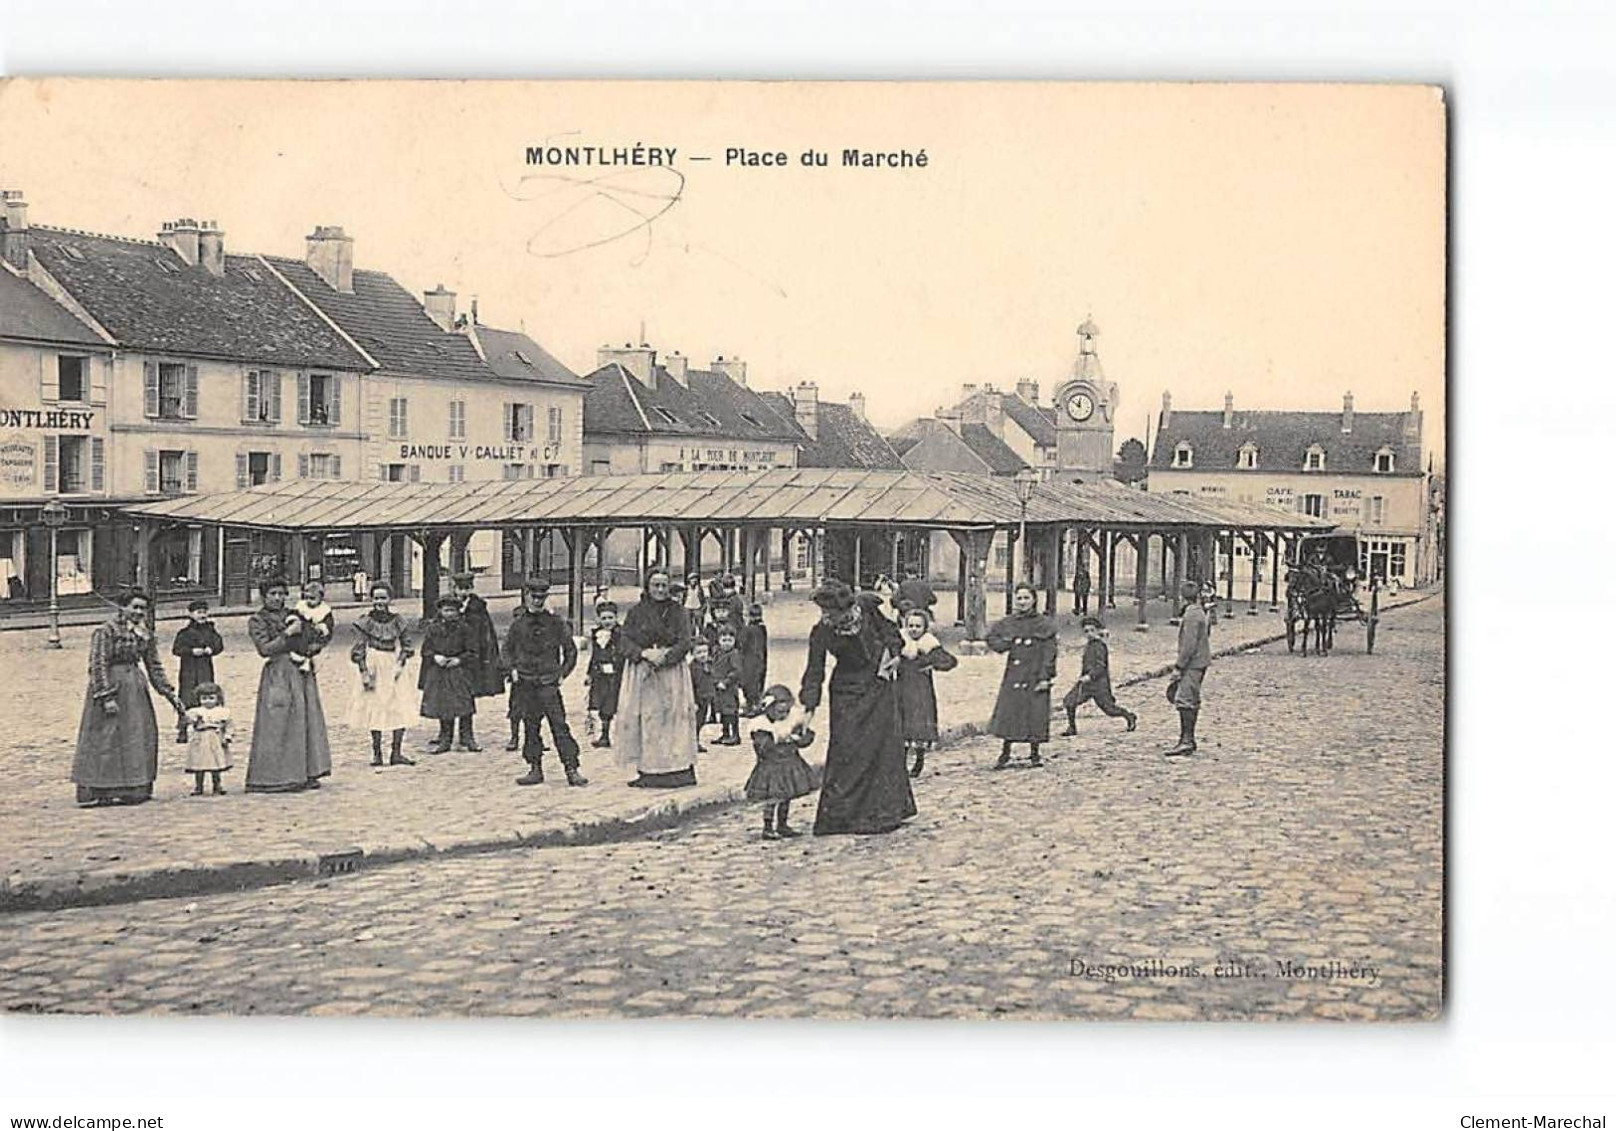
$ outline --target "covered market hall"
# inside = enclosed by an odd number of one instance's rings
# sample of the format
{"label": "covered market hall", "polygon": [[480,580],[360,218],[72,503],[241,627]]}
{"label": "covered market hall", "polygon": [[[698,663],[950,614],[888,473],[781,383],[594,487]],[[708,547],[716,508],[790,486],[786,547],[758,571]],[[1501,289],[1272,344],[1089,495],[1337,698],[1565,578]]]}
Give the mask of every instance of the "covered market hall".
{"label": "covered market hall", "polygon": [[[1027,579],[1044,593],[1045,608],[1056,609],[1062,589],[1093,588],[1103,606],[1132,589],[1137,625],[1145,626],[1153,563],[1166,593],[1185,580],[1217,581],[1219,553],[1232,560],[1237,542],[1256,558],[1283,561],[1286,540],[1332,528],[1328,521],[1258,505],[1150,494],[1111,483],[1036,482],[977,474],[874,470],[783,468],[433,484],[296,480],[210,495],[179,497],[127,507],[143,552],[163,533],[181,526],[216,540],[217,594],[222,604],[245,604],[252,583],[271,572],[296,580],[321,576],[330,551],[357,558],[357,572],[368,578],[396,577],[400,548],[421,547],[420,593],[423,610],[431,610],[446,570],[464,568],[468,542],[477,531],[501,531],[506,551],[505,584],[540,565],[537,547],[558,542],[565,552],[542,568],[557,587],[565,580],[569,620],[581,623],[587,586],[599,587],[609,579],[608,539],[631,531],[629,573],[635,578],[656,564],[684,574],[729,568],[748,592],[815,584],[827,576],[866,586],[881,574],[935,576],[934,548],[953,546],[956,612],[969,640],[980,640],[987,625],[991,591]],[[1131,549],[1133,578],[1117,579],[1118,549]],[[1236,603],[1232,570],[1223,570],[1226,613]],[[1269,604],[1279,602],[1280,569],[1269,569]],[[996,538],[1008,544],[1000,575],[992,556]],[[1260,598],[1256,572],[1244,597],[1254,611]],[[147,583],[152,554],[139,552],[139,581]]]}

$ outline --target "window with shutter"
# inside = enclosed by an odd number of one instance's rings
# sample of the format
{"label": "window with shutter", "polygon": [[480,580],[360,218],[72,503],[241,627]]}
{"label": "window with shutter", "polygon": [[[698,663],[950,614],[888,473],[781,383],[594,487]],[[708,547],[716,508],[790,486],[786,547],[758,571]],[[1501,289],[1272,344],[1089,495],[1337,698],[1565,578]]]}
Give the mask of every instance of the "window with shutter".
{"label": "window with shutter", "polygon": [[419,464],[413,464],[409,466],[408,478],[410,483],[417,483],[421,481],[421,469]]}
{"label": "window with shutter", "polygon": [[306,425],[310,423],[310,375],[300,370],[297,375],[298,417],[299,424]]}
{"label": "window with shutter", "polygon": [[199,373],[197,365],[187,365],[185,369],[184,402],[183,413],[186,419],[196,419],[198,414],[199,388]]}
{"label": "window with shutter", "polygon": [[559,445],[562,441],[562,435],[563,413],[561,408],[553,406],[548,409],[548,443]]}
{"label": "window with shutter", "polygon": [[282,457],[280,453],[276,452],[271,455],[270,464],[271,464],[270,475],[272,480],[279,482],[282,478]]}
{"label": "window with shutter", "polygon": [[86,361],[89,370],[90,392],[90,402],[94,405],[105,405],[107,400],[107,370],[110,364],[110,360],[99,357],[91,357]]}
{"label": "window with shutter", "polygon": [[147,360],[144,364],[144,412],[147,417],[155,418],[160,415],[159,379],[157,362]]}
{"label": "window with shutter", "polygon": [[159,458],[158,452],[154,450],[149,450],[144,453],[145,457],[145,493],[154,495],[160,493]]}
{"label": "window with shutter", "polygon": [[103,493],[105,489],[105,449],[104,438],[94,436],[91,440],[91,491],[95,493]]}
{"label": "window with shutter", "polygon": [[278,424],[282,421],[282,382],[283,374],[279,371],[264,371],[262,379],[262,395],[267,399],[267,412],[265,418],[269,423]]}
{"label": "window with shutter", "polygon": [[197,493],[199,486],[199,453],[193,449],[186,453],[185,460],[185,492],[190,493]]}
{"label": "window with shutter", "polygon": [[242,419],[246,422],[257,422],[261,416],[262,377],[260,371],[248,369],[243,373],[243,394]]}
{"label": "window with shutter", "polygon": [[44,491],[49,494],[57,493],[59,489],[59,437],[48,433],[44,438]]}
{"label": "window with shutter", "polygon": [[332,454],[329,460],[329,478],[334,479],[340,479],[342,475],[341,468],[341,459],[340,454]]}
{"label": "window with shutter", "polygon": [[59,370],[57,356],[52,354],[41,354],[41,360],[40,395],[42,400],[48,403],[57,401],[60,395],[58,374]]}
{"label": "window with shutter", "polygon": [[308,454],[304,453],[299,453],[297,457],[298,475],[299,479],[305,479],[309,478],[310,468],[310,460]]}
{"label": "window with shutter", "polygon": [[337,375],[332,375],[329,379],[329,423],[333,426],[340,426],[342,415],[342,382]]}
{"label": "window with shutter", "polygon": [[235,457],[236,471],[236,485],[238,489],[244,489],[250,486],[248,455],[244,453],[237,453]]}

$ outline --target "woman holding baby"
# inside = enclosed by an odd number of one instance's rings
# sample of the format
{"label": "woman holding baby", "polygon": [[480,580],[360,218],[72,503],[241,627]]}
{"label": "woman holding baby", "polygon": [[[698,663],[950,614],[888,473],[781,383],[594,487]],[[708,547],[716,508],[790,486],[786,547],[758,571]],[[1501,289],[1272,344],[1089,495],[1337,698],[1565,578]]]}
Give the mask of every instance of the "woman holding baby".
{"label": "woman holding baby", "polygon": [[258,689],[246,781],[248,792],[288,792],[320,787],[319,779],[331,773],[332,762],[326,724],[314,668],[306,659],[311,650],[301,643],[302,634],[313,630],[309,622],[288,606],[288,584],[284,579],[272,578],[259,582],[262,606],[248,621],[249,638],[265,661]]}

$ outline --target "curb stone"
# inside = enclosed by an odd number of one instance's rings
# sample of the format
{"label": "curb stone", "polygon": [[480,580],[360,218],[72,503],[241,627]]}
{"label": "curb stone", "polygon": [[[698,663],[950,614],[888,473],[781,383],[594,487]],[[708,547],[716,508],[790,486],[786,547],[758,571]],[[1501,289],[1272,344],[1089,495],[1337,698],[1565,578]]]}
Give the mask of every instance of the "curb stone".
{"label": "curb stone", "polygon": [[[359,845],[332,845],[321,851],[306,849],[263,860],[241,860],[128,869],[91,869],[56,873],[0,877],[0,914],[102,906],[149,900],[236,892],[301,880],[330,880],[370,868],[430,858],[454,858],[516,849],[589,846],[631,840],[745,802],[743,784],[698,787],[696,792],[659,800],[627,814],[512,831],[508,834],[437,844],[415,835],[367,848]],[[1213,651],[1214,659],[1243,653],[1286,639],[1283,631]],[[987,722],[967,722],[942,729],[939,742],[957,741],[985,734]],[[1165,677],[1175,671],[1174,665],[1162,665],[1117,681],[1116,687],[1132,687]],[[1428,601],[1443,591],[1439,589],[1402,601],[1382,605],[1382,613]],[[823,768],[814,766],[816,780]]]}

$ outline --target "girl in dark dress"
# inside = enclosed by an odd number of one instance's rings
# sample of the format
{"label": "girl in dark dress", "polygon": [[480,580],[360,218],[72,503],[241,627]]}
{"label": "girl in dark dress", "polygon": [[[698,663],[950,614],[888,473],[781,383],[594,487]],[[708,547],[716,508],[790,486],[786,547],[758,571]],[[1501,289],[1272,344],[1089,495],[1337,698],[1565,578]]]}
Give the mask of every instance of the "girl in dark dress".
{"label": "girl in dark dress", "polygon": [[879,599],[856,600],[846,583],[832,580],[813,595],[823,617],[810,632],[808,659],[799,698],[807,713],[804,725],[810,725],[822,697],[827,655],[836,661],[830,680],[830,724],[823,782],[814,829],[815,835],[891,832],[916,813],[898,723],[895,678],[902,645],[896,626],[875,610]]}
{"label": "girl in dark dress", "polygon": [[[224,650],[223,639],[209,616],[209,606],[205,600],[195,599],[188,604],[189,621],[176,634],[171,651],[179,660],[178,691],[187,710],[198,706],[196,688],[201,684],[214,682],[213,658]],[[188,724],[186,715],[182,714],[178,728],[177,742],[187,742]]]}
{"label": "girl in dark dress", "polygon": [[763,838],[767,840],[799,837],[800,833],[788,825],[790,801],[813,792],[813,776],[800,751],[814,742],[814,732],[806,727],[801,713],[797,711],[790,690],[775,684],[757,697],[762,718],[750,727],[757,762],[745,785],[746,799],[763,803]]}
{"label": "girl in dark dress", "polygon": [[897,684],[900,727],[906,751],[914,754],[910,777],[919,777],[923,771],[926,751],[938,740],[937,700],[933,680],[933,672],[953,670],[959,662],[932,633],[930,615],[924,608],[914,607],[903,614],[903,642],[899,660]]}
{"label": "girl in dark dress", "polygon": [[430,754],[446,753],[453,745],[457,719],[461,748],[470,752],[480,751],[473,729],[477,672],[480,666],[481,653],[475,628],[462,617],[460,598],[452,593],[441,596],[438,602],[438,616],[428,623],[423,636],[418,689],[422,691],[421,716],[439,721],[439,735],[426,747]]}
{"label": "girl in dark dress", "polygon": [[1037,593],[1030,584],[1020,583],[1014,589],[1012,614],[992,624],[986,635],[986,642],[993,651],[1007,654],[1007,661],[989,731],[1003,740],[1002,752],[994,768],[1003,769],[1010,764],[1013,744],[1021,741],[1030,745],[1030,764],[1041,765],[1040,745],[1048,740],[1051,714],[1051,689],[1056,673],[1057,634],[1053,620],[1037,612]]}
{"label": "girl in dark dress", "polygon": [[158,765],[158,730],[147,682],[181,714],[184,704],[164,674],[155,640],[147,624],[148,596],[141,590],[131,590],[121,596],[116,616],[96,629],[91,640],[89,675],[72,770],[79,805],[136,804],[150,799]]}

